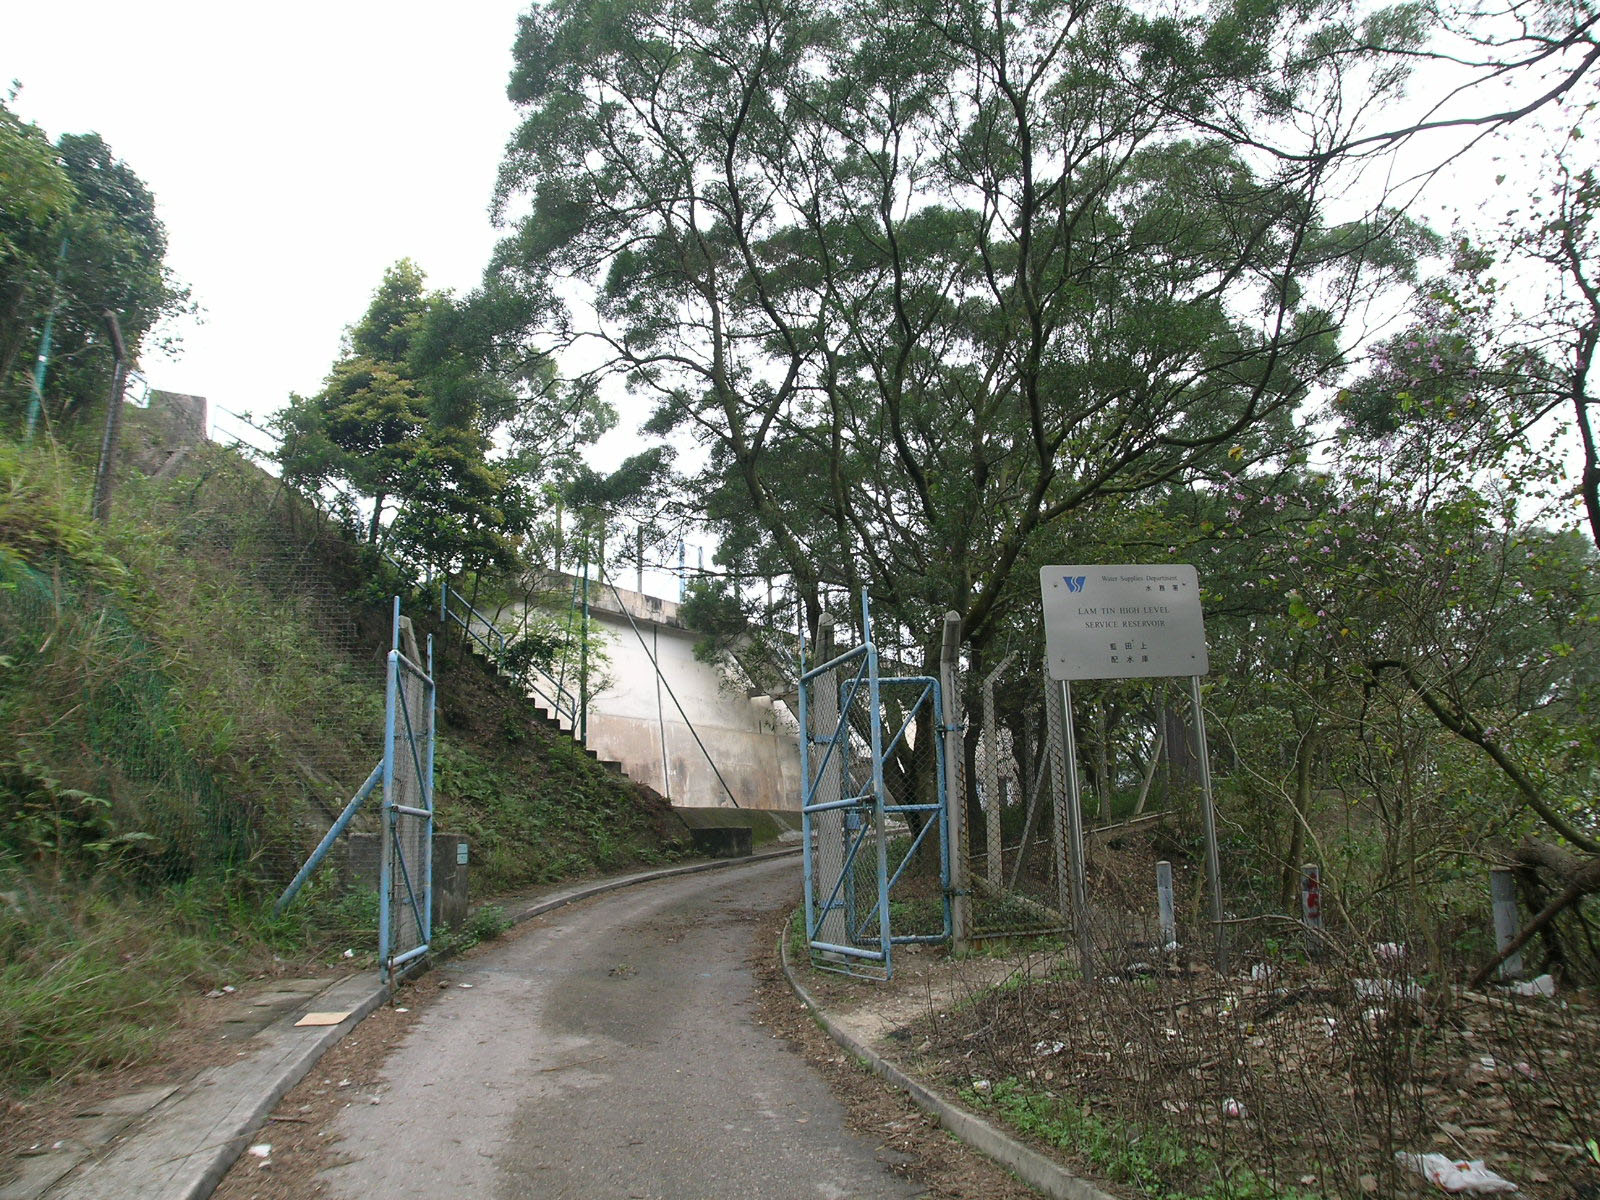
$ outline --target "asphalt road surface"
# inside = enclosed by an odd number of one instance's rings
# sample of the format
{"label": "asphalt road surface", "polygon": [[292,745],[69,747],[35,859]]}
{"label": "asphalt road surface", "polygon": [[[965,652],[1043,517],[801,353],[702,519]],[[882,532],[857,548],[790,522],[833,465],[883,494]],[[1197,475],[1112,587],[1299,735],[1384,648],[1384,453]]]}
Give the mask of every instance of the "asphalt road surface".
{"label": "asphalt road surface", "polygon": [[781,904],[798,902],[801,866],[795,857],[629,887],[538,918],[491,952],[441,969],[438,978],[451,984],[386,1060],[374,1102],[351,1104],[330,1131],[343,1163],[324,1172],[322,1194],[353,1200],[451,1197],[703,1200],[773,1198],[902,1198],[922,1194],[878,1161],[875,1144],[846,1130],[841,1106],[799,1055],[757,1022],[749,956],[757,920]]}

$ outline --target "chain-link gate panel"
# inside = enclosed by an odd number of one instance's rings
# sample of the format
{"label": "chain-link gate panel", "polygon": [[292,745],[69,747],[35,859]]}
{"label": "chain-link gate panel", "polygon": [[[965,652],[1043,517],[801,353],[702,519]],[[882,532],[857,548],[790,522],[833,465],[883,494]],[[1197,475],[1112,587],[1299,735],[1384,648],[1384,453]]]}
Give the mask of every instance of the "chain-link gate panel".
{"label": "chain-link gate panel", "polygon": [[394,643],[388,657],[387,712],[383,769],[383,847],[380,886],[380,965],[385,977],[428,952],[431,935],[432,897],[433,777],[435,687],[432,672],[432,641],[428,640],[425,667],[418,661],[421,657],[409,621],[402,622],[396,602]]}
{"label": "chain-link gate panel", "polygon": [[892,945],[947,940],[952,930],[946,768],[940,740],[944,725],[939,683],[928,677],[881,677],[876,650],[870,642],[832,658],[801,677],[800,696],[807,937],[817,965],[888,978],[892,973]]}
{"label": "chain-link gate panel", "polygon": [[981,678],[973,727],[968,801],[967,876],[971,892],[971,935],[978,938],[1054,934],[1063,929],[1060,845],[1057,832],[1061,814],[1050,769],[1050,735],[1042,679],[1038,667],[1011,653]]}
{"label": "chain-link gate panel", "polygon": [[801,742],[807,938],[815,958],[838,965],[880,964],[887,975],[890,954],[886,899],[877,887],[880,861],[886,862],[886,845],[880,807],[870,777],[864,789],[852,788],[852,780],[860,778],[860,770],[851,771],[851,759],[863,753],[851,724],[858,694],[871,695],[876,681],[876,655],[870,644],[851,649],[801,676],[798,698],[803,729]]}

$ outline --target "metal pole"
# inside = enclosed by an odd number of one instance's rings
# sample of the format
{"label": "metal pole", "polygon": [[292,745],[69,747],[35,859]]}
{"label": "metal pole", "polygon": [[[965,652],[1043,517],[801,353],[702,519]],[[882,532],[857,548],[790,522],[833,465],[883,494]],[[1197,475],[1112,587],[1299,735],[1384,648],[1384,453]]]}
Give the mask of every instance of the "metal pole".
{"label": "metal pole", "polygon": [[1080,969],[1085,981],[1092,982],[1095,976],[1092,938],[1086,892],[1080,786],[1076,754],[1070,682],[1061,680],[1062,715],[1067,785],[1068,849],[1075,924],[1080,955]]}
{"label": "metal pole", "polygon": [[424,859],[425,887],[423,943],[431,947],[434,904],[433,858],[435,827],[434,779],[437,710],[436,701],[437,689],[433,648],[433,638],[431,634],[427,636],[426,646],[428,682],[427,686],[427,751],[425,768],[426,776],[423,782],[424,807],[428,810]]}
{"label": "metal pole", "polygon": [[362,803],[383,778],[384,763],[380,760],[363,784],[357,791],[275,903],[273,915],[278,917],[293,900],[303,885],[344,831]]}
{"label": "metal pole", "polygon": [[865,645],[869,678],[869,713],[870,747],[872,756],[873,814],[875,829],[878,876],[878,911],[879,937],[886,979],[892,978],[892,931],[890,927],[885,803],[886,787],[883,774],[883,754],[881,718],[881,697],[877,651],[871,639],[870,606],[868,594],[863,587],[861,599],[862,627],[866,637]]}
{"label": "metal pole", "polygon": [[[658,710],[658,728],[663,776],[663,795],[670,804],[671,797],[667,747],[665,732],[661,674],[658,669],[655,673],[655,687]],[[659,626],[652,624],[653,661],[659,661]]]}
{"label": "metal pole", "polygon": [[1049,682],[1049,661],[1046,657],[1044,668],[1046,682],[1044,688],[1047,725],[1047,758],[1052,776],[1051,801],[1052,805],[1051,860],[1056,882],[1056,906],[1064,925],[1072,908],[1067,869],[1065,796],[1067,791],[1065,740],[1062,717],[1061,690]]}
{"label": "metal pole", "polygon": [[[810,749],[812,742],[811,722],[812,718],[807,701],[807,686],[800,677],[805,671],[805,631],[802,623],[799,630],[799,662],[796,674],[796,683],[801,779],[803,882],[803,899],[806,934],[808,942],[815,939],[816,930],[813,873],[813,858],[812,815],[804,810],[811,791],[811,776]],[[819,630],[819,645],[824,636],[826,630]]]}
{"label": "metal pole", "polygon": [[396,596],[393,602],[393,627],[392,646],[387,658],[386,709],[383,766],[383,787],[380,826],[381,841],[379,895],[379,963],[381,978],[387,980],[391,973],[392,936],[391,923],[391,892],[393,888],[394,815],[396,717],[398,704],[399,640],[400,597]]}
{"label": "metal pole", "polygon": [[965,798],[964,730],[957,673],[962,619],[954,610],[944,616],[940,672],[944,700],[945,722],[943,734],[950,836],[952,912],[952,934],[954,949],[959,953],[971,947],[971,907],[968,852],[968,835]]}
{"label": "metal pole", "polygon": [[1206,848],[1206,858],[1211,897],[1211,911],[1216,937],[1216,969],[1220,974],[1227,971],[1227,952],[1226,929],[1224,923],[1220,863],[1208,747],[1199,676],[1190,676],[1190,689],[1202,789],[1202,810]]}
{"label": "metal pole", "polygon": [[582,571],[582,616],[580,650],[580,707],[578,727],[578,739],[581,745],[587,746],[588,674],[588,663],[590,611],[588,546],[585,541]]}

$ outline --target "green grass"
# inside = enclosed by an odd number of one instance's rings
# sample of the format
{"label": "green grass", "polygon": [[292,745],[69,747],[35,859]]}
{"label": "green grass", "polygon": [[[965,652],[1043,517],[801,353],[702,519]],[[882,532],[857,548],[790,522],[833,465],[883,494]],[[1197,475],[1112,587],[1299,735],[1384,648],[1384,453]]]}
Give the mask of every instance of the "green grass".
{"label": "green grass", "polygon": [[168,1022],[182,1001],[184,991],[213,986],[245,957],[237,944],[192,932],[170,906],[150,899],[82,892],[69,899],[31,896],[16,886],[0,890],[0,1076],[0,1094],[25,1094],[51,1081],[65,1082],[92,1071],[129,1065],[148,1056],[167,1036]]}
{"label": "green grass", "polygon": [[[57,450],[22,451],[0,437],[0,1100],[58,1080],[133,1063],[160,1048],[182,999],[279,957],[291,969],[367,963],[377,942],[377,896],[344,889],[332,859],[281,917],[271,912],[279,891],[382,752],[381,648],[386,647],[392,579],[320,513],[226,450],[197,447],[187,476],[158,483],[133,474],[121,483],[109,527],[89,521],[85,468]],[[606,775],[569,740],[538,727],[526,702],[480,664],[438,640],[442,731],[436,771],[441,830],[468,834],[476,846],[472,889],[477,896],[670,858],[668,823],[625,782]],[[482,908],[460,936],[487,939],[505,915]],[[426,635],[430,605],[415,596],[406,606]],[[139,419],[130,411],[129,455],[138,454]],[[374,802],[354,828],[375,829]]]}
{"label": "green grass", "polygon": [[1209,1151],[1189,1147],[1178,1132],[1155,1121],[1134,1125],[1096,1114],[1088,1105],[1016,1080],[1005,1080],[981,1091],[970,1087],[960,1092],[964,1101],[976,1109],[998,1116],[1018,1132],[1080,1158],[1095,1172],[1152,1200],[1323,1200],[1319,1195],[1296,1187],[1279,1188],[1247,1169],[1233,1169]]}

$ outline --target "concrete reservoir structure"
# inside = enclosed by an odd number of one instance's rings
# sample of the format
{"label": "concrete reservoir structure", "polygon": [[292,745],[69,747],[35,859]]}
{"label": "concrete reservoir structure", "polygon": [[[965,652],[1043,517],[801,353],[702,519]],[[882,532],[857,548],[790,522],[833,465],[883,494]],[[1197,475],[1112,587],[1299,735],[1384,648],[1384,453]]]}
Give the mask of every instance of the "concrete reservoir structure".
{"label": "concrete reservoir structure", "polygon": [[[677,806],[799,810],[798,722],[786,701],[755,690],[737,666],[706,664],[693,655],[698,636],[684,625],[675,602],[593,581],[589,585],[590,642],[603,648],[605,685],[590,696],[586,745],[602,759],[619,762],[628,777],[655,789]],[[582,595],[570,574],[546,573],[541,589],[554,596]],[[495,623],[507,629],[520,619],[520,610],[504,609]],[[565,686],[575,694],[577,685],[569,673]]]}

